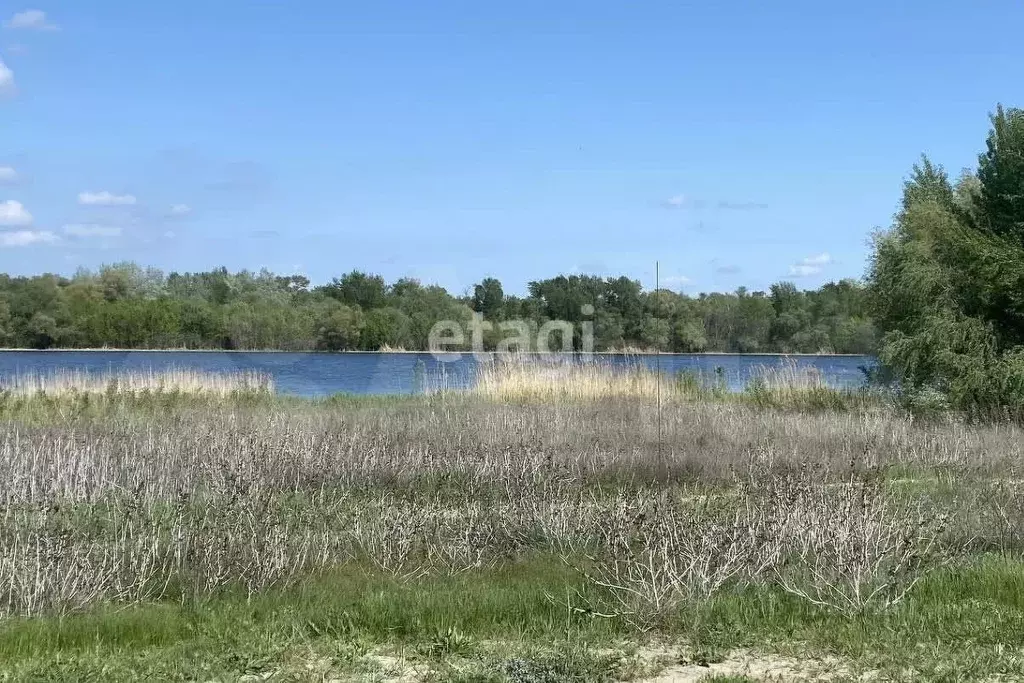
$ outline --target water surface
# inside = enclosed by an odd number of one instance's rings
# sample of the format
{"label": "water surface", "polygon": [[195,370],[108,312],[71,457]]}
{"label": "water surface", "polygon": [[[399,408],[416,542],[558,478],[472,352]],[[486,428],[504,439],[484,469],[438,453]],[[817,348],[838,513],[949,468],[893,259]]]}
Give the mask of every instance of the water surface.
{"label": "water surface", "polygon": [[[356,394],[403,394],[417,392],[425,384],[432,386],[465,387],[472,383],[479,361],[471,354],[436,355],[428,353],[276,353],[272,352],[176,351],[0,351],[0,376],[27,373],[47,374],[63,370],[97,373],[161,370],[180,368],[202,371],[227,371],[254,370],[271,375],[278,393],[310,397],[323,396],[341,392]],[[709,378],[722,377],[732,390],[742,389],[751,377],[766,367],[814,368],[834,387],[856,387],[864,383],[863,367],[874,363],[868,356],[800,356],[695,354],[631,355],[600,355],[588,357],[562,357],[572,362],[594,362],[619,367],[641,364],[672,374],[684,370],[698,373]]]}

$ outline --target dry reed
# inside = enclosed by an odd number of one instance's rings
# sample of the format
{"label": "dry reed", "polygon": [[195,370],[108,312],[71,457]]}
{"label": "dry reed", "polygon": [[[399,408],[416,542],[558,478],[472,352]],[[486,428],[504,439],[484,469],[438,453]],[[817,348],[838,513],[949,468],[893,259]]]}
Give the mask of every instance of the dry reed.
{"label": "dry reed", "polygon": [[[585,363],[574,362],[512,359],[508,360],[497,360],[484,364],[478,369],[473,391],[478,395],[493,400],[543,402],[565,400],[591,400],[609,398],[651,399],[658,395],[659,384],[672,385],[656,372],[639,365],[619,368],[596,361]],[[673,386],[668,386],[664,391],[671,392]]]}
{"label": "dry reed", "polygon": [[237,393],[253,393],[272,394],[274,390],[273,380],[267,375],[253,371],[211,372],[179,368],[163,370],[152,370],[94,373],[76,370],[63,370],[47,373],[26,373],[0,378],[0,392],[9,392],[14,395],[25,396],[40,394],[57,397],[76,394],[105,394],[124,395],[176,393],[194,395],[228,396]]}
{"label": "dry reed", "polygon": [[658,400],[670,402],[687,401],[727,401],[752,403],[760,407],[791,408],[806,410],[869,410],[881,407],[879,397],[866,392],[832,387],[816,368],[803,368],[791,363],[780,367],[762,367],[756,369],[744,390],[730,393],[719,378],[704,378],[691,372],[670,376],[639,362],[615,365],[599,360],[587,362],[514,357],[510,359],[497,358],[479,366],[471,393],[491,401],[518,403],[532,403],[590,401],[613,399],[628,399],[647,403]]}

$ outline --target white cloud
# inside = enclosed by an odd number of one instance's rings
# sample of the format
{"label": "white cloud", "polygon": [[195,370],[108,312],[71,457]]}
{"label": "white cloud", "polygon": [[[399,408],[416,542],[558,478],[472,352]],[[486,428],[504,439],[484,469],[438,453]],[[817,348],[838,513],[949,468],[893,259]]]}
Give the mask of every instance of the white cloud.
{"label": "white cloud", "polygon": [[175,204],[170,207],[169,211],[169,215],[175,217],[180,217],[185,216],[190,214],[192,210],[191,207],[186,204]]}
{"label": "white cloud", "polygon": [[831,255],[827,252],[823,252],[806,257],[799,262],[789,267],[789,275],[793,277],[807,277],[820,274],[825,266],[833,265],[835,262]]}
{"label": "white cloud", "polygon": [[68,224],[63,227],[63,232],[69,236],[85,238],[92,237],[119,237],[122,233],[122,228],[114,226],[107,226],[95,224]]}
{"label": "white cloud", "polygon": [[0,60],[0,94],[13,92],[15,88],[14,72]]}
{"label": "white cloud", "polygon": [[46,231],[19,230],[10,232],[0,232],[0,248],[18,247],[31,245],[38,243],[52,243],[56,242],[60,239],[51,232]]}
{"label": "white cloud", "polygon": [[18,179],[18,175],[15,169],[9,166],[0,166],[0,183],[13,183]]}
{"label": "white cloud", "polygon": [[19,201],[13,200],[7,200],[0,203],[0,226],[27,226],[32,224],[33,220],[32,216]]}
{"label": "white cloud", "polygon": [[695,210],[712,209],[723,211],[747,211],[767,209],[767,204],[756,202],[741,202],[726,200],[720,200],[716,202],[711,202],[707,200],[691,197],[684,194],[679,194],[662,201],[663,206],[670,209],[691,209]]}
{"label": "white cloud", "polygon": [[3,23],[5,27],[11,29],[37,30],[50,31],[59,29],[56,25],[48,21],[45,12],[37,9],[31,9],[16,13],[8,20]]}
{"label": "white cloud", "polygon": [[825,252],[819,254],[813,255],[806,258],[801,261],[801,265],[814,266],[823,266],[832,264],[833,260],[830,254]]}
{"label": "white cloud", "polygon": [[117,195],[107,191],[95,192],[85,191],[78,194],[78,203],[82,205],[93,206],[127,206],[136,204],[136,197],[129,194],[121,195]]}
{"label": "white cloud", "polygon": [[691,279],[689,277],[682,275],[675,275],[662,278],[660,284],[664,286],[673,286],[680,287],[691,283]]}
{"label": "white cloud", "polygon": [[791,265],[789,271],[789,275],[793,277],[807,277],[819,274],[823,271],[820,266],[803,264]]}

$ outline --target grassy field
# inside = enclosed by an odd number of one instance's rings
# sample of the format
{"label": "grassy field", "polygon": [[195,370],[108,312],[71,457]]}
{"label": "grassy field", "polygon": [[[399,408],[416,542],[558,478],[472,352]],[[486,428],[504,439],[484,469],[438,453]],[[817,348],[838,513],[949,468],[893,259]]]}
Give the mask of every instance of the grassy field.
{"label": "grassy field", "polygon": [[259,380],[213,382],[106,381],[99,390],[52,389],[45,381],[0,393],[0,680],[361,681],[755,681],[782,680],[1011,681],[1024,679],[1024,486],[1021,429],[1005,422],[971,426],[951,416],[911,417],[878,396],[767,377],[735,396],[685,378],[651,389],[649,376],[562,375],[504,367],[467,393],[309,401],[277,397]]}

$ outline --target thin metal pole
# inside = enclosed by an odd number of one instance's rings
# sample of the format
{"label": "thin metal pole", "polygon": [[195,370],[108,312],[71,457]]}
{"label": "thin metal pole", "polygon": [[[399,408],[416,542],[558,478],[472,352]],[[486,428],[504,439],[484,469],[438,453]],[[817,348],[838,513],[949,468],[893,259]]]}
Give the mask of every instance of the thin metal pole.
{"label": "thin metal pole", "polygon": [[[661,465],[663,436],[662,425],[662,393],[661,389],[662,375],[660,353],[660,344],[656,344],[656,368],[657,376],[656,380],[657,392],[657,451],[659,463]],[[655,294],[655,305],[659,307],[658,312],[660,315],[660,262],[657,260],[655,265],[656,269],[655,277],[656,281]]]}

